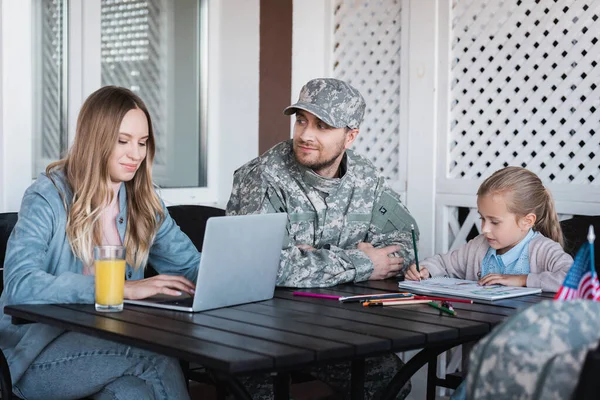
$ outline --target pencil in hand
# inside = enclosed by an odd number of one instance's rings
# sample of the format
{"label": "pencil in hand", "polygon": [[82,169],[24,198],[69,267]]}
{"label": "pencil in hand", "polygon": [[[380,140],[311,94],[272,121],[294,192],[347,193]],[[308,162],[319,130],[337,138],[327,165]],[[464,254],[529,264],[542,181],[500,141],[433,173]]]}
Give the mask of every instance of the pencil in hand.
{"label": "pencil in hand", "polygon": [[[420,269],[419,265],[417,247],[416,235],[415,231],[414,224],[411,224],[411,229],[413,246],[415,257],[415,261],[417,272],[420,273]],[[419,277],[419,282],[420,280],[420,275]]]}

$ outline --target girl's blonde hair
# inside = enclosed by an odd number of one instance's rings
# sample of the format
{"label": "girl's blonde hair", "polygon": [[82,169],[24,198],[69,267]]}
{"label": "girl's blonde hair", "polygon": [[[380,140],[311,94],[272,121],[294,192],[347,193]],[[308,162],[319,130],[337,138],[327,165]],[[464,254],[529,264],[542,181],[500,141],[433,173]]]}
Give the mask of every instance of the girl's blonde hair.
{"label": "girl's blonde hair", "polygon": [[477,192],[478,196],[501,194],[505,195],[508,210],[519,218],[531,213],[536,214],[536,221],[533,229],[558,243],[564,248],[564,240],[562,231],[555,208],[554,202],[550,192],[546,189],[537,175],[530,171],[521,167],[509,166],[494,173],[482,183]]}
{"label": "girl's blonde hair", "polygon": [[113,86],[106,86],[91,94],[84,103],[79,114],[74,142],[66,157],[49,165],[45,172],[51,180],[54,169],[62,168],[73,195],[71,203],[66,203],[64,193],[61,193],[67,214],[66,233],[73,252],[85,265],[91,265],[93,261],[92,247],[101,244],[103,235],[102,229],[101,214],[114,197],[109,170],[108,162],[118,140],[121,121],[131,109],[140,109],[146,116],[148,124],[148,138],[146,142],[146,155],[133,179],[124,183],[127,195],[127,223],[124,241],[127,263],[135,268],[145,267],[149,252],[160,223],[164,216],[162,204],[154,189],[151,176],[153,159],[155,152],[155,142],[150,115],[143,101],[129,89]]}

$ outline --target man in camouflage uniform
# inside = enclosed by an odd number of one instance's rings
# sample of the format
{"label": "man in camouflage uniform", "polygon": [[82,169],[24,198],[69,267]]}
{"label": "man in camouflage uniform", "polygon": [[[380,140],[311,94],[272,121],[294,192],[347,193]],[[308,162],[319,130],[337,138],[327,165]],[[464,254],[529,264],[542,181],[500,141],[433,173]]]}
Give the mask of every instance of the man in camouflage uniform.
{"label": "man in camouflage uniform", "polygon": [[[597,346],[600,339],[600,302],[587,300],[575,301],[545,301],[535,305],[516,315],[497,327],[477,344],[470,356],[469,370],[466,382],[466,399],[492,399],[496,400],[509,399],[571,399],[576,387],[587,352]],[[451,398],[464,398],[461,392]]]}
{"label": "man in camouflage uniform", "polygon": [[[416,223],[395,192],[386,185],[385,179],[368,160],[348,150],[358,135],[366,106],[362,95],[350,85],[337,79],[313,79],[302,88],[298,102],[286,108],[284,114],[289,115],[296,114],[293,139],[280,143],[236,171],[231,195],[226,211],[230,215],[282,212],[289,214],[288,235],[282,253],[277,282],[278,286],[297,287],[327,287],[345,283],[394,277],[414,260],[410,227]],[[370,398],[383,388],[403,364],[394,354],[374,359],[367,359],[367,372],[365,390]],[[314,369],[311,373],[341,391],[348,391],[350,363]],[[409,382],[399,395],[404,398],[411,389]],[[252,393],[270,389],[253,387]]]}
{"label": "man in camouflage uniform", "polygon": [[280,143],[262,155],[243,166],[235,172],[232,193],[226,209],[229,215],[283,212],[289,213],[288,235],[290,239],[283,250],[277,285],[293,287],[325,287],[353,281],[358,282],[370,279],[385,279],[396,275],[414,260],[410,228],[415,222],[394,191],[387,186],[384,178],[369,161],[347,149],[351,146],[358,134],[365,110],[365,102],[359,92],[347,83],[334,79],[313,79],[303,87],[298,102],[283,110],[286,115],[296,114],[293,139]]}

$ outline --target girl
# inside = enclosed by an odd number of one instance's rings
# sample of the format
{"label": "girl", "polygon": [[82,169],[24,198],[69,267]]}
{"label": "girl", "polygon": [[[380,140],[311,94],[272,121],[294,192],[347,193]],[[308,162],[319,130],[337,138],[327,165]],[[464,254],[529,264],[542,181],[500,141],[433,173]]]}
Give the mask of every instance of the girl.
{"label": "girl", "polygon": [[426,279],[432,276],[447,276],[470,280],[478,280],[481,285],[501,284],[508,286],[539,287],[546,291],[557,292],[574,260],[563,249],[563,237],[552,197],[535,174],[523,168],[517,167],[507,167],[496,172],[482,183],[477,193],[477,204],[482,223],[482,234],[470,241],[465,245],[446,254],[434,256],[423,261],[418,272],[415,265],[410,266],[406,274],[406,279],[413,280]]}
{"label": "girl", "polygon": [[[142,100],[128,89],[114,87],[104,87],[90,95],[83,105],[78,118],[76,136],[68,155],[48,168],[25,192],[17,222],[7,244],[4,275],[4,290],[0,299],[0,346],[7,358],[13,380],[13,392],[23,398],[81,398],[85,397],[119,399],[142,398],[147,399],[188,398],[185,381],[177,360],[135,348],[74,332],[67,332],[42,324],[12,325],[10,317],[3,314],[3,305],[34,303],[95,303],[93,249],[94,245],[125,245],[127,261],[125,291],[125,299],[141,299],[157,294],[179,295],[183,292],[193,293],[200,255],[188,237],[183,234],[171,218],[153,188],[151,174],[155,143],[150,116]],[[148,260],[160,275],[143,280]]]}

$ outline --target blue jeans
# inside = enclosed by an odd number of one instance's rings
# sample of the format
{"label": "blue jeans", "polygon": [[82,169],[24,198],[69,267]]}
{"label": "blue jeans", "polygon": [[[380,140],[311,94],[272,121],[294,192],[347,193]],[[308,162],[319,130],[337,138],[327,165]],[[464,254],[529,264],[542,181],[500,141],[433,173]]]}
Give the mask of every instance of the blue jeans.
{"label": "blue jeans", "polygon": [[15,394],[25,399],[78,399],[88,397],[101,400],[110,399],[189,399],[186,384],[178,360],[148,351],[75,332],[66,332],[50,343],[29,367],[21,378],[13,387]]}

